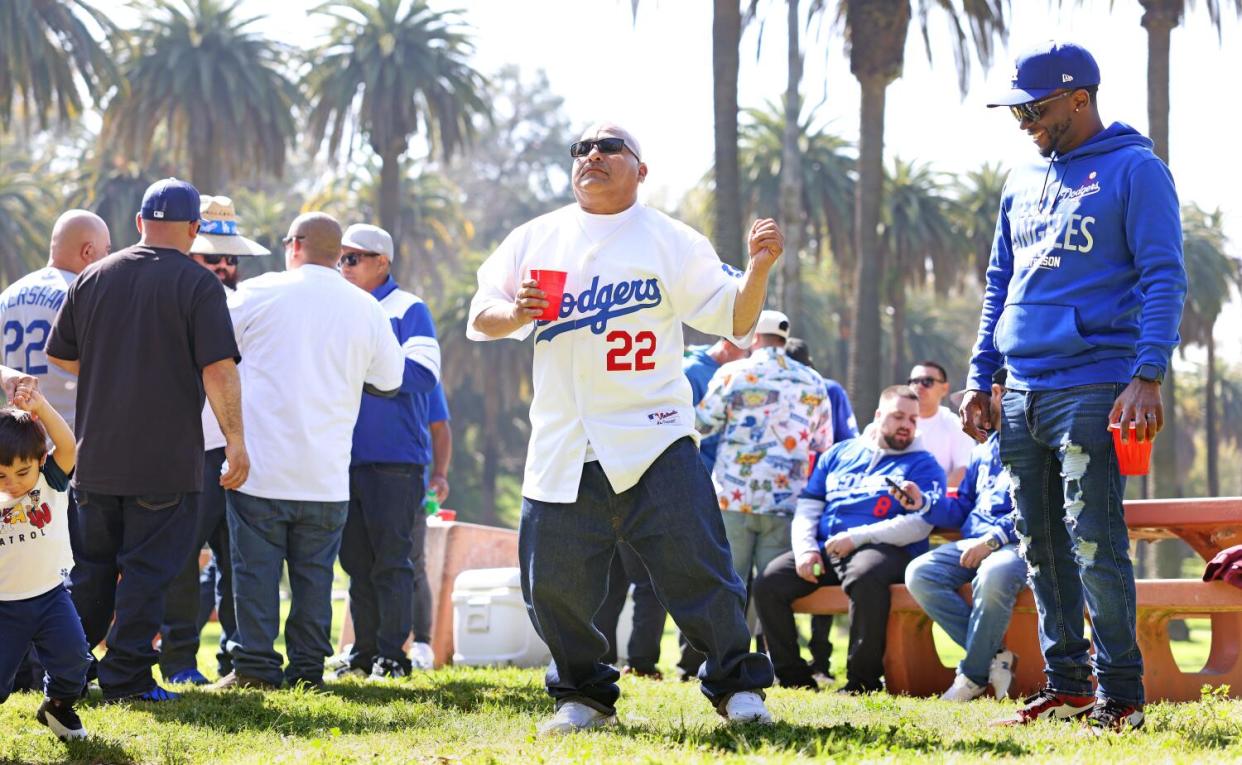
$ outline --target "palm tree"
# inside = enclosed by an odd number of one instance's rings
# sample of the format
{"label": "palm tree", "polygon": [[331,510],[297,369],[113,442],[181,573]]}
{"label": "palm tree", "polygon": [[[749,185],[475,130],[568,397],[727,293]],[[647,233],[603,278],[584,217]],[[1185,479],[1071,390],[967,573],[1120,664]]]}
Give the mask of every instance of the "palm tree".
{"label": "palm tree", "polygon": [[787,84],[784,102],[785,114],[783,140],[780,204],[778,208],[781,227],[785,237],[785,255],[781,268],[779,297],[780,305],[788,315],[802,315],[801,299],[800,263],[802,244],[801,227],[794,224],[801,212],[802,180],[799,125],[801,106],[799,90],[802,74],[802,55],[799,42],[799,0],[786,0],[787,12]]}
{"label": "palm tree", "polygon": [[68,125],[79,117],[83,108],[79,84],[81,80],[91,97],[97,99],[115,78],[115,70],[107,53],[89,29],[91,23],[101,28],[105,35],[114,34],[115,28],[109,19],[85,0],[6,0],[0,3],[0,98],[0,130],[8,130],[13,117],[15,95],[26,120],[33,118],[41,129],[47,129],[52,111],[62,125]]}
{"label": "palm tree", "polygon": [[49,239],[59,195],[56,180],[47,170],[45,163],[33,161],[21,149],[0,137],[0,290],[30,271],[46,265]]}
{"label": "palm tree", "polygon": [[1219,209],[1209,213],[1190,203],[1182,208],[1184,251],[1189,288],[1181,326],[1183,341],[1203,344],[1207,350],[1206,378],[1204,392],[1204,419],[1206,435],[1208,491],[1211,496],[1218,496],[1220,491],[1218,464],[1218,426],[1216,394],[1216,345],[1214,335],[1215,324],[1224,305],[1229,301],[1231,288],[1242,288],[1242,262],[1226,253],[1228,242],[1223,231],[1223,212]]}
{"label": "palm tree", "polygon": [[[879,236],[883,190],[883,137],[886,87],[903,73],[906,36],[912,15],[911,0],[838,0],[837,11],[850,51],[851,70],[861,85],[859,148],[859,181],[856,188],[855,229],[857,255],[848,388],[855,400],[868,398],[880,389],[880,275],[885,271]],[[918,0],[918,15],[929,58],[932,53],[929,42],[928,25],[931,9],[942,9],[954,37],[959,86],[964,94],[968,83],[972,51],[984,68],[990,65],[995,39],[1005,39],[1009,0],[984,0],[966,3],[960,12],[952,0]],[[868,409],[859,410],[860,425],[866,425]],[[821,6],[829,0],[815,0]]]}
{"label": "palm tree", "polygon": [[327,137],[329,154],[350,155],[356,147],[353,131],[362,134],[381,161],[381,178],[375,203],[381,226],[390,232],[399,254],[402,238],[400,214],[401,157],[406,153],[411,137],[420,132],[446,158],[465,146],[475,133],[473,119],[490,114],[484,97],[486,81],[466,60],[474,47],[454,12],[434,12],[424,0],[336,0],[314,10],[334,19],[326,42],[310,56],[313,63],[304,81],[312,102],[307,131],[318,146]]}
{"label": "palm tree", "polygon": [[247,29],[257,18],[240,19],[236,13],[240,0],[154,0],[121,55],[121,68],[130,90],[116,94],[108,103],[101,140],[108,146],[114,141],[129,156],[145,163],[152,155],[153,137],[165,134],[169,153],[180,163],[188,163],[190,179],[204,194],[223,193],[234,178],[283,173],[286,151],[296,132],[292,112],[299,99],[295,86],[283,72],[289,53],[277,44]]}
{"label": "palm tree", "polygon": [[885,182],[884,209],[882,219],[881,249],[886,263],[883,285],[892,313],[889,380],[901,380],[909,367],[906,351],[906,294],[908,289],[933,283],[938,294],[943,295],[957,280],[959,252],[951,221],[951,201],[943,194],[946,184],[941,174],[932,171],[928,165],[904,161],[897,157]]}
{"label": "palm tree", "polygon": [[953,196],[955,200],[952,210],[954,217],[953,223],[961,238],[967,246],[972,270],[980,287],[986,283],[986,271],[992,250],[1001,199],[1007,172],[1002,170],[1001,164],[985,163],[978,168],[960,174],[954,184]]}

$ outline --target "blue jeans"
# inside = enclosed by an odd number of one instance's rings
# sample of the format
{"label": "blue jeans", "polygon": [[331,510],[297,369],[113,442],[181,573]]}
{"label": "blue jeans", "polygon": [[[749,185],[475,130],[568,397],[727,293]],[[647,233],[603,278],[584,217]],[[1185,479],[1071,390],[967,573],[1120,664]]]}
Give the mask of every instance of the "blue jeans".
{"label": "blue jeans", "polygon": [[415,573],[411,560],[414,522],[425,524],[422,503],[424,488],[421,464],[358,464],[350,468],[350,501],[340,549],[341,564],[350,577],[350,609],[355,631],[355,641],[350,652],[350,665],[370,672],[376,657],[395,662],[408,672],[410,663],[404,652],[404,644],[411,631]]}
{"label": "blue jeans", "polygon": [[601,661],[609,643],[592,622],[605,597],[612,560],[619,544],[630,546],[649,571],[655,591],[691,644],[708,657],[699,673],[702,691],[717,708],[738,691],[759,691],[773,682],[772,664],[765,655],[748,652],[750,635],[744,619],[745,588],[734,571],[715,492],[692,439],[688,437],[674,442],[648,469],[637,485],[619,494],[613,491],[598,461],[585,464],[576,502],[553,503],[524,499],[520,524],[519,549],[523,595],[533,624],[553,656],[545,678],[547,690],[559,705],[572,699],[612,714],[619,694],[617,670]]}
{"label": "blue jeans", "polygon": [[[967,651],[957,671],[981,687],[988,683],[991,660],[1002,647],[1016,597],[1026,585],[1027,567],[1013,544],[1006,545],[988,555],[976,569],[965,568],[959,561],[962,552],[978,543],[979,539],[963,539],[936,547],[912,561],[905,573],[906,586],[924,611],[958,644]],[[960,596],[958,589],[969,581],[972,585],[973,607]]]}
{"label": "blue jeans", "polygon": [[48,592],[28,599],[13,601],[0,601],[0,704],[6,700],[13,686],[14,677],[27,653],[28,646],[33,645],[44,670],[41,686],[47,698],[76,701],[86,682],[87,671],[92,661],[80,620],[65,586],[59,585]]}
{"label": "blue jeans", "polygon": [[609,575],[609,584],[605,600],[595,618],[595,626],[605,635],[610,647],[600,661],[615,665],[619,657],[617,634],[620,618],[631,584],[634,584],[633,595],[632,627],[627,646],[627,664],[637,671],[651,673],[656,672],[667,613],[655,593],[649,573],[643,564],[627,546],[619,545]]}
{"label": "blue jeans", "polygon": [[1102,384],[1039,392],[1008,391],[1004,396],[1000,448],[1001,461],[1009,470],[1013,481],[1020,549],[1028,565],[1039,617],[1040,636],[1049,688],[1068,694],[1090,695],[1092,669],[1083,620],[1084,604],[1091,617],[1099,697],[1140,706],[1144,700],[1142,659],[1136,639],[1136,591],[1122,501],[1124,488],[1108,426],[1108,413],[1124,385]]}
{"label": "blue jeans", "polygon": [[108,650],[98,667],[99,682],[105,698],[112,699],[142,694],[156,686],[151,670],[158,657],[151,641],[163,625],[166,593],[171,582],[193,553],[197,526],[197,493],[121,496],[77,491],[78,516],[74,549],[75,564],[71,574],[71,592],[89,645],[94,646],[106,637]]}
{"label": "blue jeans", "polygon": [[231,671],[231,661],[227,649],[228,642],[233,640],[236,628],[233,610],[231,566],[229,554],[229,538],[225,502],[225,491],[218,480],[225,457],[224,448],[204,452],[204,487],[198,498],[198,527],[194,550],[169,587],[159,662],[162,674],[166,677],[197,667],[197,655],[200,644],[200,634],[205,620],[200,619],[202,590],[198,553],[208,543],[214,556],[219,582],[212,576],[211,587],[221,631],[220,643],[217,654],[217,671],[221,677]]}
{"label": "blue jeans", "polygon": [[279,629],[281,568],[287,560],[292,605],[284,627],[289,666],[282,677],[291,684],[296,682],[321,683],[325,659],[332,653],[330,634],[332,617],[331,594],[335,563],[349,503],[263,499],[236,491],[227,491],[227,507],[233,568],[234,602],[237,625],[236,639],[229,647],[236,673],[280,686],[282,658],[273,648]]}

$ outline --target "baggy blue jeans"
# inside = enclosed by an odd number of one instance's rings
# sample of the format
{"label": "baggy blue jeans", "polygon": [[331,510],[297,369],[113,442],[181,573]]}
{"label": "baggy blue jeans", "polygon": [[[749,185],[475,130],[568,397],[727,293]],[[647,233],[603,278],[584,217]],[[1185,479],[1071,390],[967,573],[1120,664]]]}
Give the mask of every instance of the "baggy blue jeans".
{"label": "baggy blue jeans", "polygon": [[1143,704],[1142,659],[1136,639],[1136,591],[1122,500],[1124,488],[1108,426],[1108,414],[1124,385],[1108,383],[1050,391],[1009,391],[1004,395],[1000,442],[1001,461],[1010,471],[1018,515],[1016,526],[1037,606],[1047,681],[1052,690],[1084,696],[1092,693],[1092,667],[1084,631],[1084,604],[1091,618],[1097,696],[1132,705]]}

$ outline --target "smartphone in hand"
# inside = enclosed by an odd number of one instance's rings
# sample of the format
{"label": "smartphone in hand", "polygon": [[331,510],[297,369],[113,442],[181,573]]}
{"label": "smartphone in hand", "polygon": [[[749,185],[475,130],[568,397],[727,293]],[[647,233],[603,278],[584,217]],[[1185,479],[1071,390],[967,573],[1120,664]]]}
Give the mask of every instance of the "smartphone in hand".
{"label": "smartphone in hand", "polygon": [[885,480],[903,502],[905,504],[914,505],[915,503],[912,497],[903,489],[901,484],[900,484],[890,476],[886,475]]}

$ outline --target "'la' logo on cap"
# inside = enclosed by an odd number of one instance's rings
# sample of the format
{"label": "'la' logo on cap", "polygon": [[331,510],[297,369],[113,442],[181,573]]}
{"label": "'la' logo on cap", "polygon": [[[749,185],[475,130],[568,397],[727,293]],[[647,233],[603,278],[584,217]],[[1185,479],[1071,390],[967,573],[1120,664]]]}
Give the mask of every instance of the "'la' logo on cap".
{"label": "'la' logo on cap", "polygon": [[1062,82],[1065,83],[1071,82],[1074,78],[1068,74],[1062,74]]}

